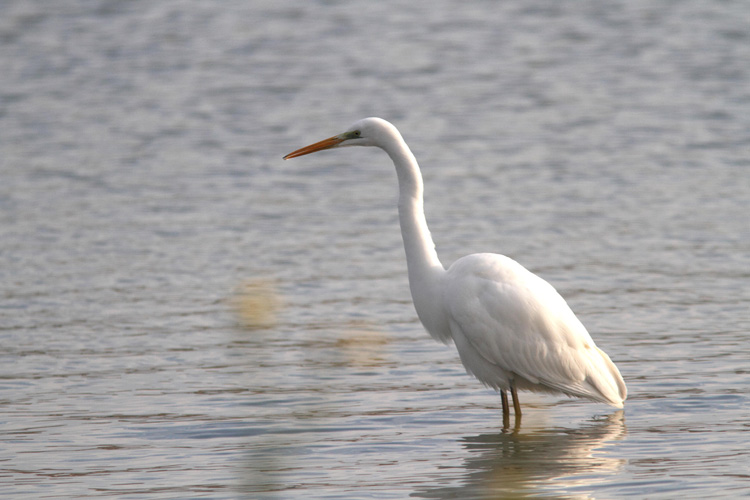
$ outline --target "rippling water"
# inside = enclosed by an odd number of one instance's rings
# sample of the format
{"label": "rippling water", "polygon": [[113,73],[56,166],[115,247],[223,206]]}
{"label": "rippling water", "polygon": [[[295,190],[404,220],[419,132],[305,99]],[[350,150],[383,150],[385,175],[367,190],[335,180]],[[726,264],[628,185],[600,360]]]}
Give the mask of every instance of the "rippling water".
{"label": "rippling water", "polygon": [[[0,404],[0,495],[16,499],[113,497],[130,498],[676,498],[737,497],[750,495],[748,364],[750,313],[750,6],[741,1],[556,3],[538,0],[511,2],[355,2],[19,1],[0,4]],[[630,389],[624,411],[575,400],[525,394],[521,427],[503,430],[497,396],[466,375],[453,348],[434,343],[423,331],[411,306],[395,208],[395,176],[385,154],[356,148],[283,163],[280,156],[372,114],[388,118],[400,128],[425,170],[428,221],[445,264],[470,251],[495,251],[510,255],[554,284],[620,368]]]}

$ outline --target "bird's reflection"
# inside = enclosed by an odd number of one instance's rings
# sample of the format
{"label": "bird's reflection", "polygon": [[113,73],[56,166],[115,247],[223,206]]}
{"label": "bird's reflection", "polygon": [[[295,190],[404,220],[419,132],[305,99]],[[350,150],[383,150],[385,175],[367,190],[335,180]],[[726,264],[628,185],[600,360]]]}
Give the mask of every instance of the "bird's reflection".
{"label": "bird's reflection", "polygon": [[596,452],[610,442],[621,440],[626,434],[623,411],[621,410],[594,422],[576,429],[549,428],[504,430],[498,433],[463,437],[463,445],[470,453],[464,464],[465,473],[459,485],[415,492],[413,496],[420,498],[459,498],[466,499],[523,498],[542,496],[546,498],[592,498],[591,478],[612,475],[624,465],[625,460]]}

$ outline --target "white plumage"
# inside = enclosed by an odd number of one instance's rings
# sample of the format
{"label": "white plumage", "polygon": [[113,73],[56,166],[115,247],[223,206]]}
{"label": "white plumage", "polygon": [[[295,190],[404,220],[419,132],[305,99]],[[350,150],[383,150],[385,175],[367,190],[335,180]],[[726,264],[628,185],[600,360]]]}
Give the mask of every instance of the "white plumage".
{"label": "white plumage", "polygon": [[507,389],[512,378],[518,389],[548,392],[561,392],[571,396],[584,397],[622,408],[627,391],[618,370],[605,353],[598,349],[590,335],[562,298],[551,285],[508,257],[494,254],[476,254],[462,258],[449,268],[444,279],[445,294],[451,334],[465,367],[484,383],[497,389]]}
{"label": "white plumage", "polygon": [[454,342],[466,370],[487,385],[501,392],[505,422],[509,414],[506,391],[511,389],[516,416],[521,416],[516,389],[564,394],[593,400],[621,408],[627,394],[626,386],[617,368],[607,355],[597,347],[588,332],[556,290],[548,283],[508,257],[487,253],[469,255],[458,260],[446,270],[439,260],[424,217],[422,176],[415,158],[393,124],[379,118],[366,118],[355,123],[346,132],[290,153],[286,159],[330,148],[354,145],[381,147],[391,158],[396,168],[399,185],[399,216],[406,255],[411,293],[417,314],[430,335],[443,342]]}

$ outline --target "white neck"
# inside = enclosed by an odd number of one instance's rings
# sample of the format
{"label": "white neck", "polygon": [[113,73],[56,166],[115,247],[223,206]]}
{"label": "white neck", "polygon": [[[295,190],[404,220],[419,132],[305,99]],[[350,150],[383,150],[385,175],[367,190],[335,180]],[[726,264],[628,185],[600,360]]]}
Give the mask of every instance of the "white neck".
{"label": "white neck", "polygon": [[427,225],[424,213],[423,184],[421,173],[415,158],[406,144],[402,139],[396,151],[389,150],[388,153],[394,163],[397,172],[399,187],[399,199],[398,204],[400,224],[405,249],[410,281],[414,279],[421,280],[438,271],[445,271],[437,255],[434,243]]}
{"label": "white neck", "polygon": [[404,141],[399,136],[396,141],[385,148],[395,165],[398,177],[399,189],[399,198],[398,207],[401,231],[406,255],[410,288],[416,311],[426,329],[435,337],[444,339],[446,326],[442,311],[442,301],[440,281],[445,273],[445,269],[438,258],[432,238],[425,219],[423,196],[423,181],[417,161]]}

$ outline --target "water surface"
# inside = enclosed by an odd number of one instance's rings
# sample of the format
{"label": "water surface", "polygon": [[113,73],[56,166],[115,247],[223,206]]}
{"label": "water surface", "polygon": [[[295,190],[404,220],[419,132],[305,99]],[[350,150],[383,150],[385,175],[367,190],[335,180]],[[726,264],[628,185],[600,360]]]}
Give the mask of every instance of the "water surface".
{"label": "water surface", "polygon": [[[606,498],[736,498],[750,494],[748,368],[750,311],[750,148],[750,8],[744,2],[611,2],[563,5],[547,2],[310,2],[36,2],[4,2],[0,10],[0,390],[1,405],[0,493],[10,498]],[[422,329],[411,306],[396,213],[396,178],[385,154],[356,147],[282,163],[284,153],[342,131],[356,118],[379,115],[398,125],[423,166],[428,220],[444,264],[472,251],[496,251],[514,258],[555,285],[621,370],[630,390],[625,410],[557,397],[522,394],[525,411],[520,428],[502,429],[497,395],[466,375],[453,348],[433,342]]]}

